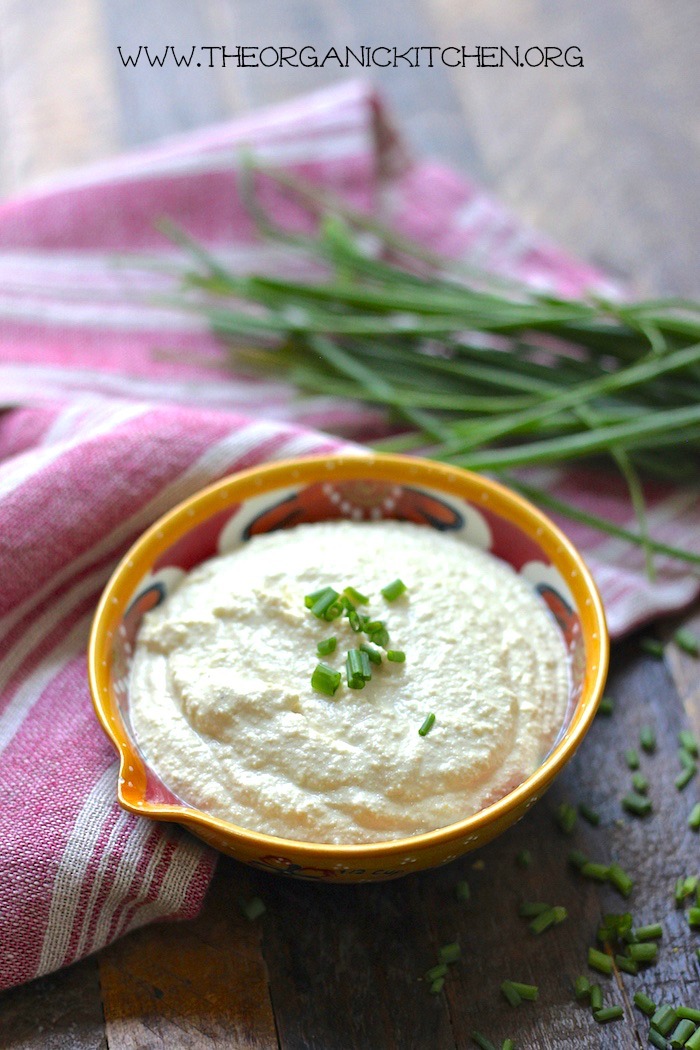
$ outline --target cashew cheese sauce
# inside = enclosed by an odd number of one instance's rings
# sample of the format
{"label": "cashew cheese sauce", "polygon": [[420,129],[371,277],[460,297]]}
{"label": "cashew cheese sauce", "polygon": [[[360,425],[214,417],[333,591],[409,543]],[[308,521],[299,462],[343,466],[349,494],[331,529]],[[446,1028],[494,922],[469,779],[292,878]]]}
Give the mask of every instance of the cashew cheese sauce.
{"label": "cashew cheese sauce", "polygon": [[[568,659],[560,632],[545,605],[510,566],[446,533],[404,522],[342,522],[310,524],[258,536],[238,549],[197,566],[162,604],[145,615],[136,644],[130,683],[130,713],[140,747],[155,773],[186,803],[247,828],[289,838],[320,842],[359,843],[400,837],[435,829],[469,816],[514,788],[541,763],[562,725],[569,694]],[[303,597],[328,585],[339,591],[350,584],[371,599],[360,611],[384,621],[391,637],[387,647],[405,651],[406,663],[371,664],[372,677],[361,691],[347,687],[345,653],[368,639],[353,632],[346,616],[327,623],[310,614]],[[319,660],[344,673],[333,698],[313,690],[310,678]],[[389,603],[380,590],[398,577],[407,585],[406,593]],[[316,643],[334,634],[338,640],[335,652],[319,658]],[[437,717],[426,737],[417,733],[430,711]]]}

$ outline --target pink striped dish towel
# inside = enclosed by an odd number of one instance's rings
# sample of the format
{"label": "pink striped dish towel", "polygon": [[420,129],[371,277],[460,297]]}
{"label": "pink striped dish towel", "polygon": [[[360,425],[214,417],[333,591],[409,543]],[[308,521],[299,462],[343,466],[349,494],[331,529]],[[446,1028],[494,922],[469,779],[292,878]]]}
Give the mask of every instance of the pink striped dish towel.
{"label": "pink striped dish towel", "polygon": [[[382,414],[349,402],[295,395],[284,383],[237,375],[227,366],[225,353],[199,322],[153,305],[153,295],[171,287],[161,268],[143,269],[143,256],[168,263],[175,253],[153,224],[165,214],[244,271],[284,267],[283,252],[260,242],[237,193],[236,167],[241,148],[333,191],[357,208],[376,208],[400,230],[449,255],[476,258],[480,265],[571,294],[605,283],[601,275],[575,262],[518,222],[484,192],[440,165],[412,160],[369,87],[351,83],[78,172],[0,206],[0,408],[0,689],[0,987],[10,986],[70,963],[148,921],[193,917],[202,902],[215,864],[214,854],[180,829],[134,818],[115,805],[116,760],[91,711],[84,653],[92,612],[109,573],[127,546],[156,517],[190,493],[226,473],[269,459],[331,450],[345,439],[363,441],[383,431]],[[681,565],[661,562],[659,583],[648,586],[639,554],[590,530],[564,525],[583,549],[602,589],[614,634],[693,599],[700,587]],[[548,470],[536,483],[626,525],[632,515],[619,485],[585,473]],[[691,491],[652,493],[651,527],[667,543],[698,547],[699,499]],[[280,222],[301,222],[294,205],[281,199],[270,202]]]}

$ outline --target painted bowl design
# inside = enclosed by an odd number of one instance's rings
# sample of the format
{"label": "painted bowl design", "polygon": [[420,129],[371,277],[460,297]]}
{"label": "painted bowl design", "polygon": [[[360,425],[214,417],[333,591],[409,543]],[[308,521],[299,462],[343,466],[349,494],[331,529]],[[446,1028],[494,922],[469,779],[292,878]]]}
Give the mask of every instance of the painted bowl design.
{"label": "painted bowl design", "polygon": [[[580,554],[549,519],[520,496],[491,480],[454,467],[412,457],[358,454],[325,456],[274,463],[224,478],[181,503],[147,530],[124,557],[106,587],[96,613],[89,646],[90,685],[97,716],[120,756],[118,800],[125,809],[155,819],[179,822],[214,847],[250,865],[297,877],[341,882],[385,880],[444,863],[491,840],[527,812],[575,752],[592,721],[603,690],[608,662],[608,639],[601,599]],[[536,771],[509,794],[474,815],[440,829],[406,838],[358,845],[337,845],[284,839],[240,827],[196,809],[174,795],[149,767],[137,747],[129,716],[129,671],[134,642],[144,613],[158,604],[192,567],[209,558],[242,545],[254,535],[307,522],[342,519],[370,521],[384,518],[406,520],[440,531],[448,531],[510,563],[540,595],[557,620],[571,658],[572,686],[568,711],[554,747]]]}

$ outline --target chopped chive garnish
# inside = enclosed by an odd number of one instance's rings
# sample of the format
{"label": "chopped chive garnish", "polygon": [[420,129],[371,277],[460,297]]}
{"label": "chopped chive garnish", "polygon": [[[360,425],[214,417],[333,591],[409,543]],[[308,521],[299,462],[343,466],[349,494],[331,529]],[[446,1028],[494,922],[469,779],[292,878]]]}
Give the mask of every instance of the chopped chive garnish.
{"label": "chopped chive garnish", "polygon": [[378,647],[384,648],[388,645],[389,639],[389,633],[383,624],[380,624],[379,626],[371,630],[367,626],[366,631],[371,642]]}
{"label": "chopped chive garnish", "polygon": [[642,794],[646,794],[649,786],[649,783],[646,777],[640,772],[636,770],[633,774],[631,779],[632,785],[635,791]]}
{"label": "chopped chive garnish", "polygon": [[699,1025],[700,1023],[700,1010],[684,1006],[678,1006],[676,1010],[677,1017],[681,1019],[688,1019]]}
{"label": "chopped chive garnish", "polygon": [[241,899],[239,901],[241,911],[246,918],[251,922],[258,918],[266,912],[266,906],[260,897],[256,896],[249,900]]}
{"label": "chopped chive garnish", "polygon": [[685,1050],[700,1050],[700,1027],[688,1039],[685,1044]]}
{"label": "chopped chive garnish", "polygon": [[689,769],[695,772],[696,768],[696,764],[692,755],[683,747],[681,747],[678,752],[679,761],[683,769]]}
{"label": "chopped chive garnish", "polygon": [[578,806],[578,812],[587,822],[593,826],[598,826],[600,823],[600,814],[584,803],[580,803]]}
{"label": "chopped chive garnish", "polygon": [[346,586],[343,593],[349,597],[354,602],[358,604],[366,604],[369,602],[369,598],[361,593],[351,586]]}
{"label": "chopped chive garnish", "polygon": [[680,629],[674,634],[673,639],[676,645],[682,650],[688,654],[696,657],[700,656],[700,640],[690,631],[686,629]]}
{"label": "chopped chive garnish", "polygon": [[307,609],[311,609],[318,600],[327,593],[329,589],[328,587],[324,587],[304,597],[304,603]]}
{"label": "chopped chive garnish", "polygon": [[317,645],[317,651],[318,655],[327,655],[335,651],[337,644],[337,639],[334,635],[321,641]]}
{"label": "chopped chive garnish", "polygon": [[619,893],[625,898],[629,897],[634,884],[632,878],[617,863],[613,863],[609,868],[608,878],[610,882]]}
{"label": "chopped chive garnish", "polygon": [[502,1044],[501,1050],[514,1050],[514,1043],[512,1039],[506,1037]]}
{"label": "chopped chive garnish", "polygon": [[427,981],[433,981],[445,976],[448,972],[448,965],[441,963],[432,967],[425,972],[424,976]]}
{"label": "chopped chive garnish", "polygon": [[572,833],[576,824],[577,818],[577,813],[575,808],[567,802],[562,802],[558,807],[555,813],[555,819],[561,831],[567,835]]}
{"label": "chopped chive garnish", "polygon": [[686,1044],[688,1040],[694,1033],[696,1029],[696,1025],[691,1021],[687,1019],[680,1019],[670,1036],[670,1043],[672,1050],[681,1050]]}
{"label": "chopped chive garnish", "polygon": [[459,880],[455,888],[455,893],[456,899],[460,902],[465,902],[470,900],[471,894],[469,883],[465,880]]}
{"label": "chopped chive garnish", "polygon": [[506,980],[500,985],[502,993],[508,1002],[513,1007],[518,1007],[522,1002],[522,998],[514,987],[511,981]]}
{"label": "chopped chive garnish", "polygon": [[603,1002],[602,990],[598,984],[592,984],[590,992],[590,1005],[593,1010],[602,1008]]}
{"label": "chopped chive garnish", "polygon": [[663,1036],[667,1035],[676,1023],[677,1017],[675,1009],[669,1004],[660,1004],[657,1008],[651,1019],[651,1026]]}
{"label": "chopped chive garnish", "polygon": [[329,696],[334,695],[341,681],[341,673],[336,671],[325,663],[319,663],[316,667],[311,678],[311,685],[314,690]]}
{"label": "chopped chive garnish", "polygon": [[603,696],[598,707],[597,714],[610,717],[613,713],[614,709],[614,701],[612,697],[608,696]]}
{"label": "chopped chive garnish", "polygon": [[540,902],[523,902],[519,907],[518,912],[519,916],[525,918],[532,918],[550,910],[551,906],[548,904]]}
{"label": "chopped chive garnish", "polygon": [[597,1023],[605,1023],[622,1018],[623,1014],[623,1009],[620,1005],[598,1009],[593,1011],[593,1016]]}
{"label": "chopped chive garnish", "polygon": [[687,913],[687,917],[688,925],[693,928],[700,927],[700,907],[691,907]]}
{"label": "chopped chive garnish", "polygon": [[573,850],[568,853],[568,861],[572,866],[581,871],[588,862],[588,859],[582,851],[578,850]]}
{"label": "chopped chive garnish", "polygon": [[696,803],[691,812],[688,818],[688,825],[690,829],[696,831],[700,830],[700,803]]}
{"label": "chopped chive garnish", "polygon": [[319,619],[331,620],[337,618],[342,612],[342,607],[338,600],[340,595],[331,587],[326,587],[320,592],[315,592],[315,594],[307,597],[306,602],[310,596],[316,599],[310,607],[311,613]]}
{"label": "chopped chive garnish", "polygon": [[398,578],[380,590],[386,601],[392,602],[407,590],[406,585]]}
{"label": "chopped chive garnish", "polygon": [[647,1016],[650,1017],[656,1012],[656,1004],[647,995],[642,992],[635,992],[633,999],[634,1004]]}
{"label": "chopped chive garnish", "polygon": [[606,975],[610,975],[613,970],[613,961],[611,957],[595,948],[591,947],[588,950],[588,965],[599,972]]}
{"label": "chopped chive garnish", "polygon": [[529,925],[530,930],[534,935],[539,935],[551,926],[561,924],[567,917],[567,912],[565,908],[560,906],[556,906],[546,910],[537,916]]}
{"label": "chopped chive garnish", "polygon": [[517,866],[523,869],[527,869],[532,866],[533,860],[530,850],[525,849],[520,851],[516,854],[515,861]]}
{"label": "chopped chive garnish", "polygon": [[626,750],[624,754],[625,760],[630,770],[638,770],[640,762],[638,754],[635,749],[630,748]]}
{"label": "chopped chive garnish", "polygon": [[362,629],[359,615],[357,613],[354,609],[347,610],[347,616],[348,622],[353,632],[360,633]]}
{"label": "chopped chive garnish", "polygon": [[359,646],[361,651],[365,653],[371,663],[378,664],[382,664],[382,656],[380,651],[373,647],[364,643]]}
{"label": "chopped chive garnish", "polygon": [[632,917],[630,913],[610,913],[603,916],[603,924],[598,932],[598,939],[602,941],[609,941],[621,939],[630,933],[632,926]]}
{"label": "chopped chive garnish", "polygon": [[648,1032],[648,1041],[658,1050],[668,1050],[669,1044],[665,1037],[651,1027]]}
{"label": "chopped chive garnish", "polygon": [[640,943],[633,943],[628,945],[627,950],[628,957],[638,962],[650,962],[655,960],[658,954],[658,945],[652,941]]}
{"label": "chopped chive garnish", "polygon": [[451,942],[444,945],[439,949],[438,956],[440,963],[450,964],[455,962],[461,957],[461,949],[458,942]]}
{"label": "chopped chive garnish", "polygon": [[682,904],[685,899],[694,893],[698,885],[698,879],[695,875],[684,878],[679,878],[675,884],[674,893],[674,898],[677,904]]}
{"label": "chopped chive garnish", "polygon": [[610,868],[608,865],[587,861],[580,869],[581,875],[586,878],[601,882],[607,882],[609,878]]}
{"label": "chopped chive garnish", "polygon": [[678,738],[680,746],[690,754],[697,757],[698,756],[699,748],[698,742],[693,733],[688,730],[681,730],[679,733]]}
{"label": "chopped chive garnish", "polygon": [[432,981],[431,985],[429,990],[431,994],[439,994],[442,990],[444,986],[445,981],[445,977],[440,977]]}
{"label": "chopped chive garnish", "polygon": [[538,998],[539,991],[537,986],[513,981],[508,982],[523,1000],[532,1001],[536,1001]]}
{"label": "chopped chive garnish", "polygon": [[576,999],[580,1000],[590,997],[591,985],[589,980],[586,976],[582,975],[577,977],[574,984],[574,991]]}
{"label": "chopped chive garnish", "polygon": [[364,688],[366,679],[365,678],[361,656],[364,655],[367,662],[367,666],[369,666],[369,661],[366,654],[361,653],[359,649],[352,649],[348,651],[346,658],[346,673],[348,686],[353,689],[360,689]]}
{"label": "chopped chive garnish", "polygon": [[621,955],[617,954],[615,956],[615,962],[619,970],[620,970],[634,976],[638,975],[638,966],[636,961]]}
{"label": "chopped chive garnish", "polygon": [[648,815],[652,809],[652,804],[650,799],[635,792],[631,792],[622,798],[622,805],[625,810],[633,815],[642,817]]}
{"label": "chopped chive garnish", "polygon": [[362,677],[368,682],[372,676],[369,657],[365,651],[361,650],[357,650],[360,658]]}
{"label": "chopped chive garnish", "polygon": [[497,1050],[494,1044],[486,1037],[477,1031],[471,1031],[471,1038],[474,1043],[483,1050]]}
{"label": "chopped chive garnish", "polygon": [[658,659],[663,658],[664,652],[663,643],[657,639],[650,637],[643,637],[639,643],[639,648],[644,652]]}
{"label": "chopped chive garnish", "polygon": [[645,752],[651,754],[656,750],[657,743],[656,736],[652,727],[650,726],[644,726],[640,732],[640,746]]}
{"label": "chopped chive garnish", "polygon": [[436,717],[434,713],[429,713],[421,726],[418,731],[419,735],[425,737],[429,733],[433,726],[436,720]]}
{"label": "chopped chive garnish", "polygon": [[643,926],[635,927],[633,931],[636,941],[640,942],[662,938],[663,934],[663,926],[659,923]]}
{"label": "chopped chive garnish", "polygon": [[404,663],[406,659],[405,652],[398,650],[387,650],[386,653],[387,660],[391,662]]}
{"label": "chopped chive garnish", "polygon": [[684,789],[692,779],[696,772],[696,768],[694,764],[693,767],[686,767],[675,779],[674,784],[679,791]]}

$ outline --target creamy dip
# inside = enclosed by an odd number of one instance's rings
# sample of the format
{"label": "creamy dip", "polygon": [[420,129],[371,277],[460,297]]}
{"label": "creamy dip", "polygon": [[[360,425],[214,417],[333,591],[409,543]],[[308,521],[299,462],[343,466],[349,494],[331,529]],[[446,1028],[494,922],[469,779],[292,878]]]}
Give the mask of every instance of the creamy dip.
{"label": "creamy dip", "polygon": [[[405,836],[438,828],[474,813],[516,786],[539,765],[561,728],[569,693],[568,662],[560,632],[545,606],[510,566],[453,536],[408,523],[386,521],[373,523],[333,522],[304,525],[259,536],[229,554],[213,558],[194,569],[161,605],[145,615],[136,645],[130,684],[130,711],[138,741],[153,770],[186,803],[247,828],[289,838],[324,842],[359,843]],[[348,688],[344,671],[346,652],[368,639],[353,632],[346,617],[328,623],[310,614],[303,597],[328,585],[339,591],[350,584],[371,598],[360,610],[385,621],[390,634],[389,648],[405,651],[406,662],[372,665],[373,677],[361,691]],[[312,690],[310,678],[320,659],[344,675],[333,698]],[[390,603],[381,594],[381,589],[399,576],[408,590]],[[334,634],[338,640],[335,652],[319,658],[316,643]],[[417,733],[430,711],[437,717],[427,736]]]}

